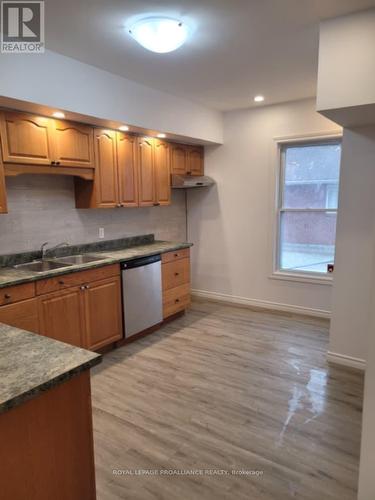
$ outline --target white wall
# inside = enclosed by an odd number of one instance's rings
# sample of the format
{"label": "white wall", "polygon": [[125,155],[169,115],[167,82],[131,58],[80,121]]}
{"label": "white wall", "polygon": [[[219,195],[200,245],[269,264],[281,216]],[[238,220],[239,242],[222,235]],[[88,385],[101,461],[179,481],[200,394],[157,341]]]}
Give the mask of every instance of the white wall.
{"label": "white wall", "polygon": [[375,8],[366,11],[321,22],[320,29],[319,62],[318,79],[317,110],[323,110],[333,108],[340,108],[375,103]]}
{"label": "white wall", "polygon": [[365,379],[364,404],[363,413],[362,433],[361,456],[360,460],[359,483],[358,500],[373,500],[375,489],[375,476],[374,472],[375,456],[375,434],[374,430],[375,416],[375,271],[372,274],[372,281],[373,285],[372,289],[371,308],[371,317],[369,327],[369,342],[367,348],[368,358]]}
{"label": "white wall", "polygon": [[75,206],[73,178],[66,176],[25,175],[6,179],[7,186],[9,214],[0,215],[0,254],[14,253],[33,250],[38,250],[43,242],[48,241],[52,245],[65,241],[72,244],[92,242],[98,240],[99,227],[105,228],[105,239],[113,239],[125,236],[155,233],[156,238],[170,240],[184,241],[186,234],[186,218],[184,193],[173,191],[172,205],[163,207],[152,207],[113,209],[97,209],[77,210]]}
{"label": "white wall", "polygon": [[172,95],[152,89],[78,61],[47,50],[45,54],[28,54],[24,55],[0,54],[0,96],[9,97],[95,117],[122,122],[136,126],[173,133],[205,141],[222,143],[222,117],[221,113]]}
{"label": "white wall", "polygon": [[371,293],[373,285],[372,269],[374,260],[375,244],[373,229],[375,209],[375,126],[350,130],[345,128],[343,141],[339,209],[337,229],[335,282],[333,287],[332,308],[332,315],[329,352],[351,358],[366,359],[371,307]]}
{"label": "white wall", "polygon": [[195,245],[192,255],[193,261],[193,289],[241,297],[277,306],[281,304],[306,311],[331,311],[331,286],[281,281],[270,279],[272,264],[272,240],[270,233],[273,205],[274,173],[277,168],[275,137],[340,131],[336,125],[316,113],[314,99],[296,102],[225,113],[224,118],[224,146],[206,148],[206,173],[214,178],[218,184],[213,188],[189,191],[189,216],[188,220],[189,238]]}

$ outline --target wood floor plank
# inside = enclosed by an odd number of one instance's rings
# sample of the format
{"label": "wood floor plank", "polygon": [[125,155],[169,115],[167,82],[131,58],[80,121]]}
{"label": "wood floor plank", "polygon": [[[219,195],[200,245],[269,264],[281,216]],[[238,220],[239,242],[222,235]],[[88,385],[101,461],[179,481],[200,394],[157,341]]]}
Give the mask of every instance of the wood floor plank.
{"label": "wood floor plank", "polygon": [[[106,355],[102,364],[94,369],[92,385],[98,500],[130,499],[135,500],[248,499],[267,500],[299,498],[309,500],[326,499],[355,500],[357,487],[362,407],[363,377],[359,372],[329,366],[326,361],[329,324],[327,320],[237,307],[198,299],[186,315],[164,326],[161,330]],[[232,474],[232,470],[245,471],[251,470],[264,471],[261,475]],[[161,475],[160,470],[185,470],[179,475]],[[202,474],[199,470],[221,469],[227,473]],[[157,474],[133,472],[140,469],[156,470]],[[112,474],[113,469],[125,470],[125,475]]]}

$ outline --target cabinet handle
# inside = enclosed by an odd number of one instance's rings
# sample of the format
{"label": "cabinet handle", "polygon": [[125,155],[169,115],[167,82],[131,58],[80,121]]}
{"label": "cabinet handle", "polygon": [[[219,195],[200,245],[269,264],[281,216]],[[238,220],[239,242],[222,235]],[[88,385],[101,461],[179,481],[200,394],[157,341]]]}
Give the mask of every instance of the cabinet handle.
{"label": "cabinet handle", "polygon": [[153,206],[160,206],[160,203],[159,202],[155,202],[154,204],[153,202]]}
{"label": "cabinet handle", "polygon": [[5,299],[11,299],[11,295],[6,293],[4,296]]}
{"label": "cabinet handle", "polygon": [[192,173],[193,172],[189,171],[188,170],[187,175],[191,175]]}

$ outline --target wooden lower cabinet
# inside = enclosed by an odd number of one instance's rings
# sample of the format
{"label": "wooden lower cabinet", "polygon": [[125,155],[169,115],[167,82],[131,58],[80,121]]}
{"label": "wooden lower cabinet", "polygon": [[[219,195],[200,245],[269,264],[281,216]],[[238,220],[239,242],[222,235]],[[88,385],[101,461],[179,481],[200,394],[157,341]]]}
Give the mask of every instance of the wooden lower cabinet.
{"label": "wooden lower cabinet", "polygon": [[1,500],[95,500],[96,496],[91,397],[89,371],[85,371],[69,380],[0,415],[0,434],[1,438],[0,455],[0,470]]}
{"label": "wooden lower cabinet", "polygon": [[35,333],[39,333],[38,301],[36,298],[29,299],[6,305],[0,306],[0,322],[6,324]]}
{"label": "wooden lower cabinet", "polygon": [[[89,349],[95,350],[121,339],[123,335],[121,297],[121,291],[120,268],[118,264],[65,275],[60,277],[48,279],[38,282],[36,288],[37,294],[41,294],[38,299],[38,305],[40,329],[41,334],[70,344]],[[58,290],[50,293],[44,293],[49,290]]]}
{"label": "wooden lower cabinet", "polygon": [[86,343],[85,347],[92,350],[96,350],[122,338],[122,318],[121,295],[121,282],[120,277],[113,277],[88,284],[84,294],[84,304],[86,323]]}
{"label": "wooden lower cabinet", "polygon": [[83,292],[82,287],[74,287],[66,290],[44,295],[38,298],[38,306],[40,330],[40,334],[73,345],[80,347],[85,347],[86,342],[85,335],[85,324],[83,298]]}
{"label": "wooden lower cabinet", "polygon": [[190,249],[184,249],[179,251],[169,252],[162,255],[162,278],[163,300],[163,318],[166,319],[174,314],[184,310],[190,305],[191,299],[190,270]]}

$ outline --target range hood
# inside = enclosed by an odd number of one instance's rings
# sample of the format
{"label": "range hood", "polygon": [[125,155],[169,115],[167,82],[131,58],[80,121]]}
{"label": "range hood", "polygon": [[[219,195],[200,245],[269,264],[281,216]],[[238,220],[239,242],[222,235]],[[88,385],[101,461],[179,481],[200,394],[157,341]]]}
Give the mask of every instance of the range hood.
{"label": "range hood", "polygon": [[188,188],[207,187],[212,185],[216,183],[211,177],[207,176],[200,176],[182,175],[172,174],[172,188]]}

